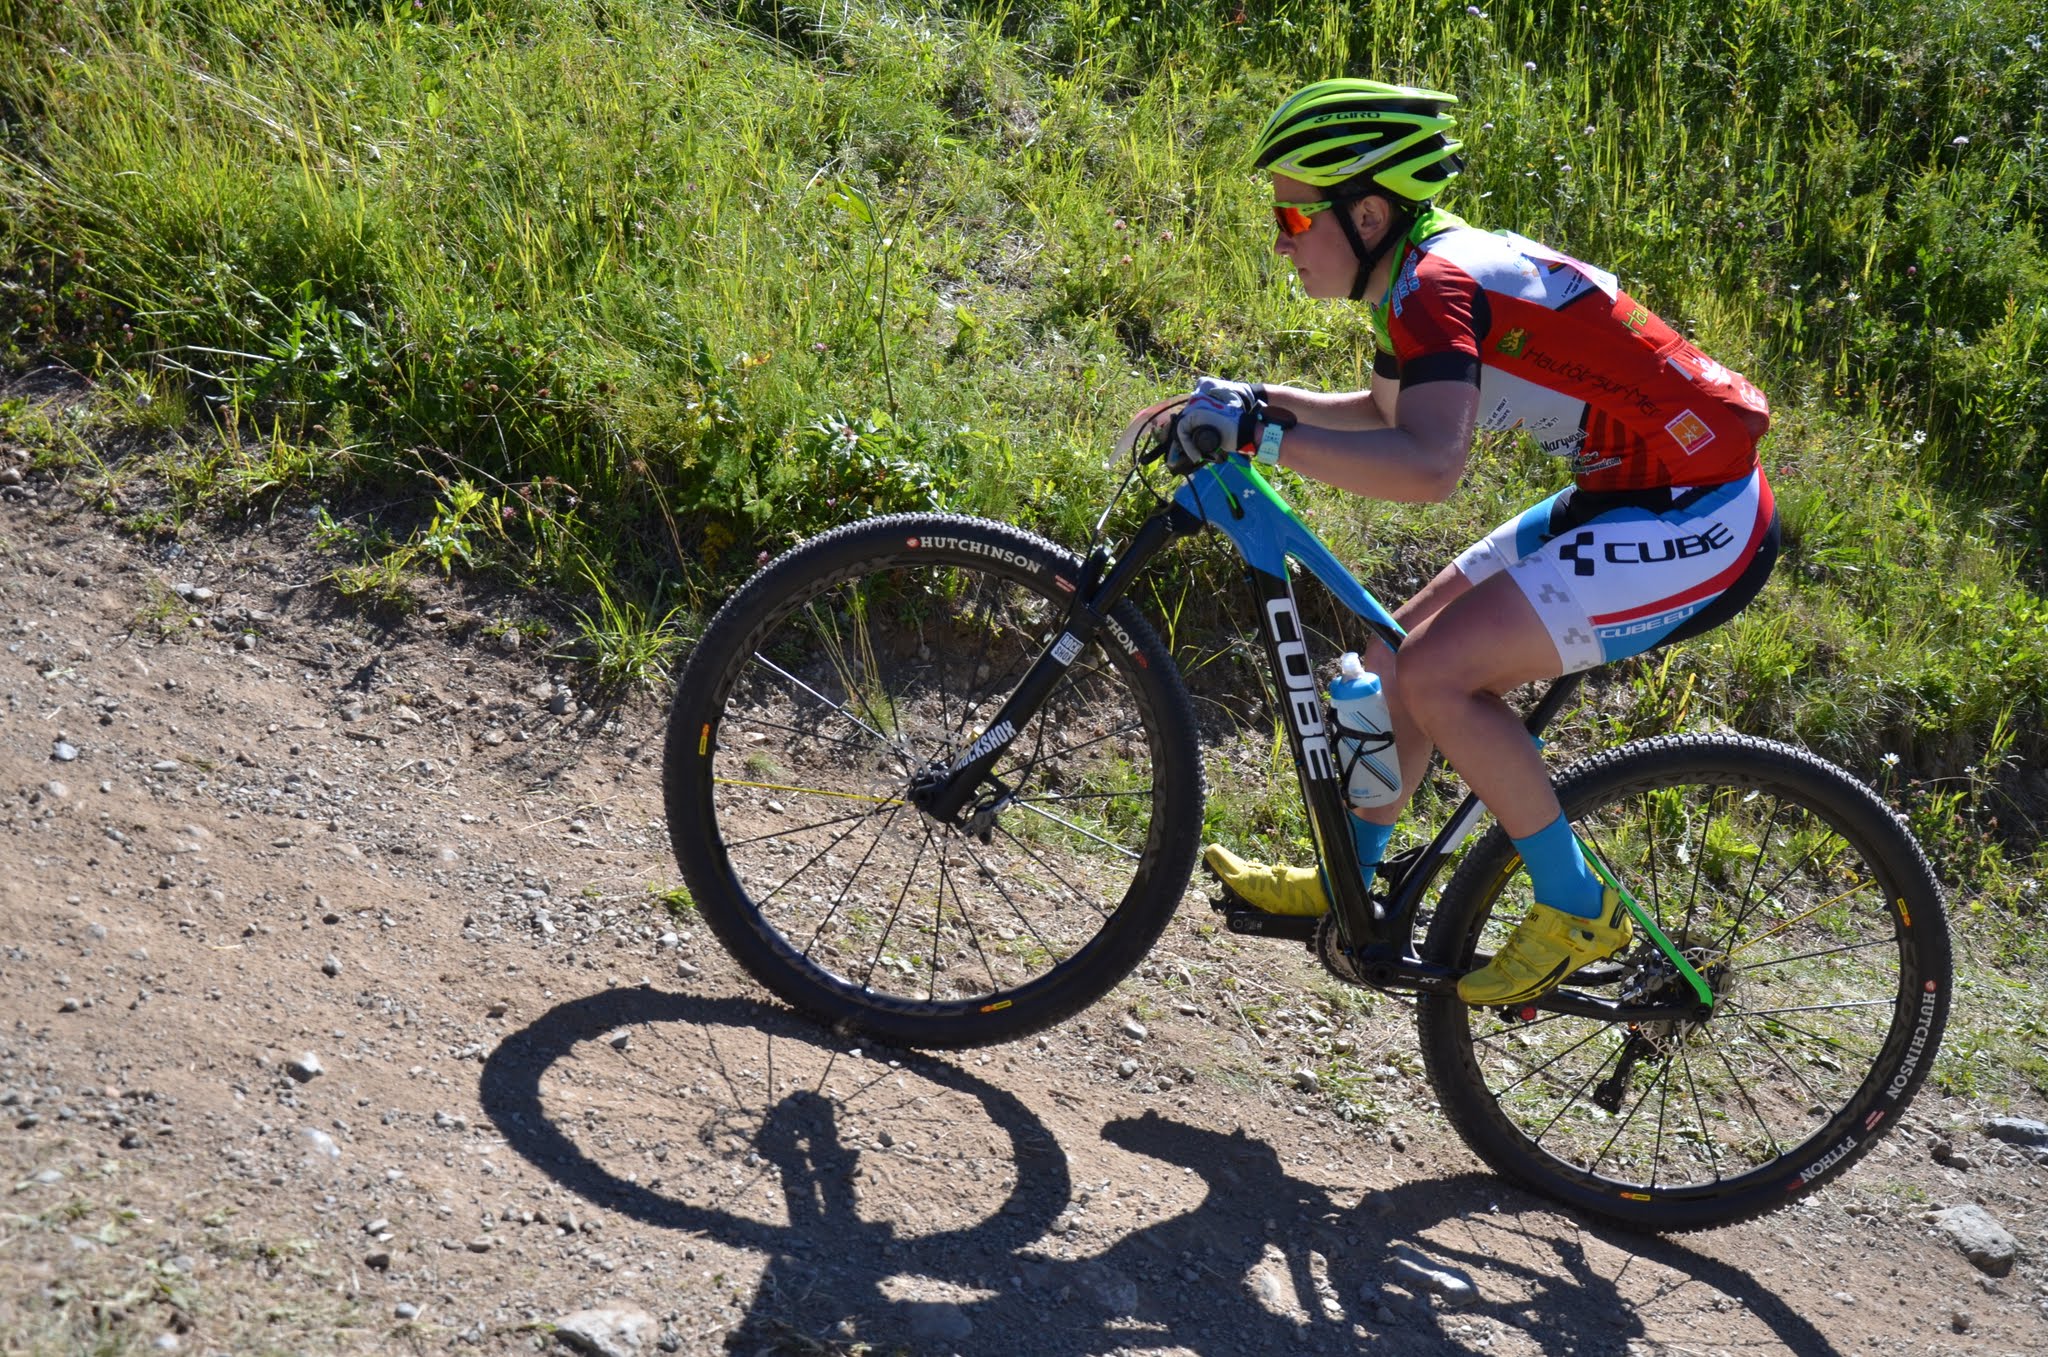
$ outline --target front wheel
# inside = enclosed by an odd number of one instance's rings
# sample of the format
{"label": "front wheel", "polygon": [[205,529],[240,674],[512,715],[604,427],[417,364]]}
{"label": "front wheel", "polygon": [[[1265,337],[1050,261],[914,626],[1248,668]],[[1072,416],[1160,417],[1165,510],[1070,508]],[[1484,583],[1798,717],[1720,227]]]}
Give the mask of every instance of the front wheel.
{"label": "front wheel", "polygon": [[[1840,1174],[1895,1123],[1933,1063],[1949,1005],[1952,961],[1940,890],[1917,842],[1868,786],[1810,753],[1746,736],[1684,736],[1632,744],[1576,764],[1557,779],[1558,797],[1581,839],[1612,869],[1714,991],[1709,1016],[1629,1023],[1545,1011],[1472,1009],[1448,995],[1425,998],[1418,1013],[1424,1056],[1444,1111],[1470,1147],[1500,1174],[1582,1211],[1637,1230],[1687,1230],[1733,1223],[1778,1208]],[[1447,887],[1425,944],[1430,959],[1464,971],[1498,946],[1533,903],[1518,855],[1497,826],[1474,847]],[[1633,1003],[1688,1000],[1690,984],[1640,930],[1627,954],[1566,980],[1586,994]]]}
{"label": "front wheel", "polygon": [[[679,678],[663,763],[667,819],[678,864],[706,922],[753,977],[799,1009],[913,1047],[963,1047],[1013,1038],[1050,1025],[1093,1002],[1123,978],[1157,938],[1184,892],[1202,823],[1202,775],[1189,699],[1165,646],[1127,601],[1112,609],[1087,647],[1059,646],[1066,664],[1049,697],[1020,730],[995,720],[1007,697],[1063,631],[1081,563],[1053,544],[1009,526],[947,515],[882,517],[829,532],[770,563],[718,613]],[[912,803],[913,781],[994,743],[1004,747],[962,823],[940,823]]]}

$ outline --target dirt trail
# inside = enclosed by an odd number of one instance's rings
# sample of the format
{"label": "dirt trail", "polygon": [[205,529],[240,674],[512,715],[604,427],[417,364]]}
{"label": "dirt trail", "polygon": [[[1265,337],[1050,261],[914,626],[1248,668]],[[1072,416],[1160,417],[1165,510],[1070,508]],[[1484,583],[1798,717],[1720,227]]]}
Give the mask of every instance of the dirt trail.
{"label": "dirt trail", "polygon": [[[517,601],[452,593],[405,620],[369,622],[335,598],[299,518],[145,547],[33,479],[0,504],[0,1051],[0,1352],[535,1351],[565,1315],[588,1308],[642,1312],[608,1339],[619,1351],[1072,1354],[1115,1352],[2037,1353],[2048,1349],[2047,1170],[1976,1131],[1983,1110],[1930,1093],[1869,1161],[1819,1199],[1749,1226],[1665,1241],[1591,1229],[1484,1174],[1433,1113],[1401,1005],[1337,1000],[1297,947],[1202,936],[1194,896],[1154,961],[1090,1014],[1034,1041],[946,1060],[877,1049],[822,1032],[766,1002],[687,919],[671,920],[648,890],[674,880],[659,816],[659,707],[590,708],[539,648],[492,638]],[[1305,1049],[1340,1037],[1382,1055],[1363,1121],[1288,1082]],[[1925,1223],[1929,1209],[1982,1202],[2024,1249],[2009,1277],[1989,1279]],[[1268,998],[1254,1020],[1217,978]]]}

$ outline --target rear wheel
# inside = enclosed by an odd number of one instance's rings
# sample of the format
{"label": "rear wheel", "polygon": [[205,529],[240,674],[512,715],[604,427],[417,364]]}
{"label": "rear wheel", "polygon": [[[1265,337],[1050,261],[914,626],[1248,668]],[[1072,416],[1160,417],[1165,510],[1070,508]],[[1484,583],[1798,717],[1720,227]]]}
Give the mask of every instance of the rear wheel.
{"label": "rear wheel", "polygon": [[[1164,645],[1127,602],[1112,610],[1096,641],[1072,656],[1047,702],[1021,731],[988,728],[1023,675],[1061,632],[1081,563],[1049,542],[1005,525],[948,516],[898,516],[837,529],[784,555],[749,582],[716,617],[682,673],[671,714],[664,771],[667,816],[678,863],[704,919],[753,977],[799,1008],[909,1046],[957,1047],[1008,1039],[1058,1022],[1116,985],[1157,938],[1187,884],[1202,819],[1202,778],[1188,698]],[[1008,740],[962,825],[938,823],[910,802],[913,778],[955,762],[977,741]]]}
{"label": "rear wheel", "polygon": [[[1806,752],[1758,739],[1706,736],[1657,739],[1596,756],[1559,776],[1558,795],[1577,832],[1632,892],[1715,993],[1709,1017],[1630,1023],[1545,1011],[1472,1009],[1448,995],[1425,998],[1419,1016],[1424,1055],[1444,1110],[1471,1148],[1503,1175],[1588,1213],[1637,1229],[1682,1230],[1725,1224],[1774,1210],[1841,1173],[1896,1121],[1931,1067],[1950,1002],[1950,948],[1939,888],[1917,843],[1869,787]],[[1429,959],[1465,971],[1493,951],[1533,904],[1518,855],[1497,827],[1472,849],[1445,891],[1426,943]],[[1690,984],[1640,930],[1628,953],[1569,978],[1564,987],[1615,1001],[1689,1003]]]}

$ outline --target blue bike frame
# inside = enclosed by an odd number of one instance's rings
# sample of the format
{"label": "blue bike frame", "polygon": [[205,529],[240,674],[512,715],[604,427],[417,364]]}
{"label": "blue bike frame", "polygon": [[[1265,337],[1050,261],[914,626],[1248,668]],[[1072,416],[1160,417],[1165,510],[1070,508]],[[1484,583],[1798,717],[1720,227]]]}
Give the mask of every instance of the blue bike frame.
{"label": "blue bike frame", "polygon": [[[1228,536],[1242,557],[1263,623],[1261,634],[1317,848],[1338,947],[1356,978],[1379,988],[1453,993],[1459,973],[1421,959],[1414,946],[1414,925],[1421,901],[1452,855],[1476,827],[1485,807],[1470,792],[1430,842],[1379,866],[1384,895],[1370,891],[1359,869],[1331,723],[1292,588],[1293,563],[1307,570],[1341,604],[1397,652],[1405,633],[1398,623],[1245,459],[1233,457],[1194,471],[1167,505],[1146,519],[1115,563],[1100,542],[1085,560],[1065,625],[988,726],[991,732],[1021,730],[1147,564],[1176,538],[1213,527]],[[913,800],[929,815],[970,828],[993,819],[1008,791],[988,775],[1004,745],[984,738],[957,763],[931,773],[913,788]],[[1625,1005],[1561,988],[1534,1001],[1539,1008],[1624,1020],[1672,1016],[1669,1005]],[[1233,931],[1312,940],[1321,922],[1239,910],[1226,915]],[[1531,738],[1536,740],[1578,689],[1580,674],[1558,678],[1524,719]],[[1713,1003],[1710,989],[1624,888],[1623,897],[1632,913],[1691,984],[1705,1011]]]}
{"label": "blue bike frame", "polygon": [[[1175,496],[1176,509],[1229,536],[1246,564],[1248,580],[1260,605],[1263,644],[1280,689],[1277,696],[1315,837],[1334,919],[1342,944],[1363,966],[1391,968],[1412,984],[1419,979],[1412,943],[1412,921],[1428,885],[1477,824],[1484,807],[1469,793],[1430,844],[1389,872],[1389,895],[1375,899],[1358,870],[1350,830],[1350,814],[1313,658],[1308,654],[1293,587],[1291,562],[1310,573],[1336,601],[1397,652],[1405,633],[1390,613],[1350,572],[1249,462],[1233,458],[1190,475]],[[1528,719],[1532,738],[1554,717],[1577,682],[1562,679]],[[1253,914],[1235,922],[1249,931],[1287,932],[1291,922]]]}

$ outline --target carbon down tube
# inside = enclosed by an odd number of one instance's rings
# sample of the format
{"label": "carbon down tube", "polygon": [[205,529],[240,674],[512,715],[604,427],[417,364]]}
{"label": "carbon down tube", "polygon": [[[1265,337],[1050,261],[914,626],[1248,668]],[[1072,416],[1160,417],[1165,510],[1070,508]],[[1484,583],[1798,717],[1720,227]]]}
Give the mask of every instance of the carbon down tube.
{"label": "carbon down tube", "polygon": [[1382,940],[1362,875],[1348,866],[1355,862],[1349,802],[1339,771],[1335,731],[1331,727],[1289,577],[1253,568],[1246,572],[1261,613],[1261,632],[1276,687],[1276,698],[1319,849],[1318,855],[1341,940],[1349,948]]}

